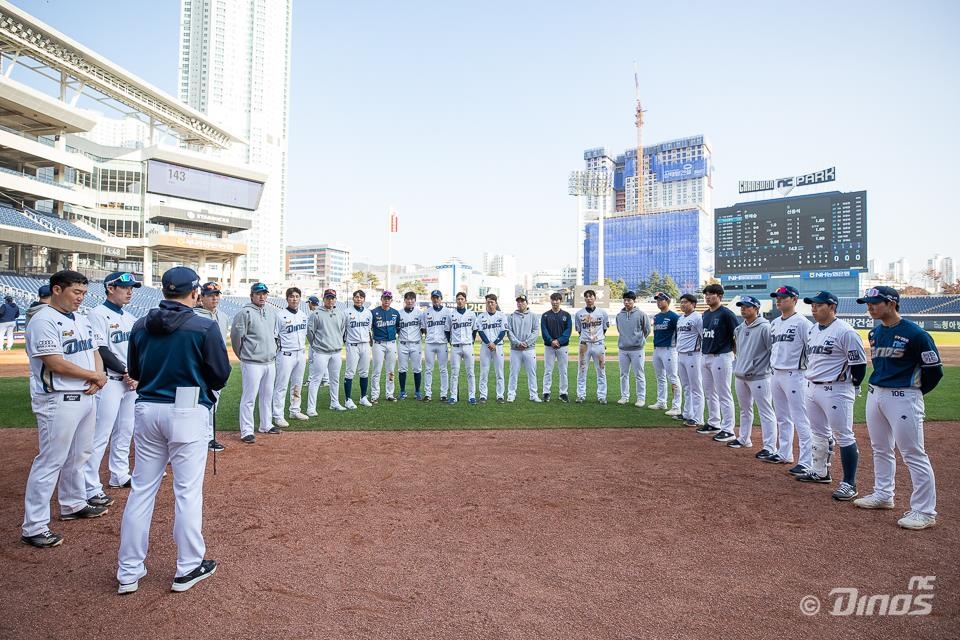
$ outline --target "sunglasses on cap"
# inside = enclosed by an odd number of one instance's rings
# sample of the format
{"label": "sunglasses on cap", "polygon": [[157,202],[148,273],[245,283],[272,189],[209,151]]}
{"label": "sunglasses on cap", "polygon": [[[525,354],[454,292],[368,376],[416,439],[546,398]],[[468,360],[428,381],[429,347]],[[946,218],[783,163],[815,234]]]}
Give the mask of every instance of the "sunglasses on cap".
{"label": "sunglasses on cap", "polygon": [[869,288],[864,294],[863,298],[872,297],[879,297],[884,299],[888,301],[894,301],[897,299],[887,293],[883,292],[876,288]]}
{"label": "sunglasses on cap", "polygon": [[129,273],[123,273],[117,277],[103,283],[106,286],[114,285],[120,283],[133,283],[137,282],[135,277]]}

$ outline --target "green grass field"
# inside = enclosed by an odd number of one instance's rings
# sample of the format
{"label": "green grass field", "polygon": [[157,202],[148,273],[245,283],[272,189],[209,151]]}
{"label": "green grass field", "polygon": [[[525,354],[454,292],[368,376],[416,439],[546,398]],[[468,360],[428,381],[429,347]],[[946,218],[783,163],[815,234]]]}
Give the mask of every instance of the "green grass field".
{"label": "green grass field", "polygon": [[[319,416],[306,422],[291,422],[292,428],[299,430],[382,430],[457,429],[636,427],[675,426],[679,424],[659,411],[639,409],[630,404],[623,406],[615,404],[619,397],[619,371],[615,356],[607,356],[608,405],[602,406],[596,402],[596,380],[591,366],[587,387],[589,400],[583,405],[561,403],[556,400],[558,377],[554,376],[553,401],[544,405],[527,401],[525,373],[519,374],[517,402],[501,405],[493,401],[475,407],[466,403],[465,376],[461,371],[460,402],[452,407],[439,402],[439,374],[434,375],[434,401],[429,404],[410,400],[394,403],[381,402],[378,406],[345,412],[332,412],[327,409],[329,396],[326,388],[321,388],[317,398]],[[0,394],[6,400],[0,418],[0,427],[33,427],[36,421],[31,411],[27,378],[0,378]],[[926,420],[960,421],[960,379],[957,375],[959,367],[948,367],[938,388],[926,396]],[[240,369],[237,365],[223,394],[217,421],[218,430],[238,429],[238,409],[240,393]],[[647,403],[655,402],[656,388],[652,365],[648,358],[646,365]],[[576,361],[573,357],[569,372],[571,400],[576,394]],[[856,401],[855,418],[857,422],[864,422],[865,394]],[[490,375],[490,395],[494,397],[495,379]],[[406,390],[412,395],[413,379],[409,375]],[[358,400],[359,386],[355,379],[353,397]],[[538,379],[542,380],[543,363],[538,362]],[[507,362],[505,376],[508,380],[510,366]]]}

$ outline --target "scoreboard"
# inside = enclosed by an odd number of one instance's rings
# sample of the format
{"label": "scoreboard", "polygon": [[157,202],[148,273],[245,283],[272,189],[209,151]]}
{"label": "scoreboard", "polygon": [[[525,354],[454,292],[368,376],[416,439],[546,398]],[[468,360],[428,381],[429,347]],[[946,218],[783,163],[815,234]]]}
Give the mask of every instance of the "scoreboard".
{"label": "scoreboard", "polygon": [[147,186],[145,191],[153,193],[254,211],[258,208],[264,185],[259,182],[151,159],[148,163]]}
{"label": "scoreboard", "polygon": [[715,210],[715,269],[717,274],[779,273],[831,269],[866,269],[866,191],[847,193],[833,192],[737,204]]}

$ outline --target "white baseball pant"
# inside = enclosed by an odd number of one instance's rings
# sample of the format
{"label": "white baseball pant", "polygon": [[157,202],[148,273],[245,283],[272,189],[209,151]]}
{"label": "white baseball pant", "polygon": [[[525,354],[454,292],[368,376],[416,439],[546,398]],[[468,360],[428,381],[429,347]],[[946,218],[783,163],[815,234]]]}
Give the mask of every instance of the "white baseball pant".
{"label": "white baseball pant", "polygon": [[805,405],[811,428],[811,435],[816,436],[828,441],[832,438],[836,440],[837,445],[842,448],[856,443],[852,426],[855,395],[855,389],[849,381],[818,384],[808,381],[805,396]]}
{"label": "white baseball pant", "polygon": [[422,351],[420,342],[407,342],[401,341],[399,348],[398,371],[405,374],[409,371],[415,373],[421,373],[422,369]]}
{"label": "white baseball pant", "polygon": [[440,395],[444,397],[448,395],[448,371],[447,362],[448,360],[447,343],[427,343],[425,357],[424,396],[429,397],[433,395],[432,380],[434,368],[434,363],[438,362],[440,377]]}
{"label": "white baseball pant", "polygon": [[733,394],[731,388],[731,382],[733,367],[733,354],[730,352],[722,354],[703,354],[702,359],[702,377],[709,424],[720,427],[724,431],[733,433],[735,424]]}
{"label": "white baseball pant", "polygon": [[340,351],[326,353],[314,350],[312,354],[308,385],[307,414],[315,413],[317,404],[317,394],[323,380],[328,380],[329,400],[329,405],[331,409],[339,406],[339,392],[340,372],[342,361]]}
{"label": "white baseball pant", "polygon": [[0,343],[2,346],[3,350],[12,350],[14,343],[15,321],[9,322],[0,323]]}
{"label": "white baseball pant", "polygon": [[682,395],[678,370],[678,357],[677,350],[672,347],[655,347],[653,353],[653,363],[657,386],[657,402],[666,406],[668,399],[668,392],[672,389],[673,394],[672,409],[680,411],[681,407]]}
{"label": "white baseball pant", "polygon": [[202,491],[207,454],[207,437],[210,412],[205,406],[180,410],[171,404],[145,403],[136,404],[134,437],[135,449],[135,463],[131,489],[123,514],[121,525],[117,578],[121,584],[136,582],[146,574],[144,563],[148,550],[150,528],[158,490],[168,461],[171,465],[174,497],[174,526],[173,536],[177,546],[177,565],[175,577],[184,576],[197,568],[204,558],[206,548],[202,533]]}
{"label": "white baseball pant", "polygon": [[78,390],[73,392],[37,393],[31,399],[32,409],[37,418],[39,451],[32,464],[27,480],[24,499],[25,515],[22,530],[23,536],[35,536],[47,530],[50,522],[50,502],[56,485],[61,514],[73,513],[87,507],[84,477],[84,466],[91,453],[96,417],[95,399]]}
{"label": "white baseball pant", "polygon": [[452,345],[450,353],[450,381],[448,386],[449,392],[449,397],[456,401],[460,398],[458,394],[459,388],[459,374],[462,361],[466,369],[468,398],[473,400],[476,396],[476,376],[474,366],[474,353],[472,344],[462,344],[460,345]]}
{"label": "white baseball pant", "polygon": [[504,365],[503,344],[497,344],[495,349],[491,350],[487,343],[480,346],[480,367],[479,396],[482,398],[488,398],[488,381],[490,364],[493,362],[496,381],[496,398],[504,398]]}
{"label": "white baseball pant", "polygon": [[373,345],[373,369],[371,377],[370,397],[371,401],[378,401],[380,394],[380,378],[385,365],[386,371],[385,393],[387,398],[393,398],[395,393],[395,371],[398,358],[397,341],[377,342]]}
{"label": "white baseball pant", "polygon": [[254,404],[257,403],[259,411],[260,432],[265,432],[272,428],[272,399],[276,370],[274,362],[264,363],[241,362],[242,388],[239,413],[240,431],[242,437],[254,434]]}
{"label": "white baseball pant", "polygon": [[605,402],[607,393],[607,383],[605,371],[605,344],[601,341],[592,343],[580,342],[578,353],[577,400],[584,400],[586,396],[586,387],[588,368],[590,361],[594,362],[597,378],[597,399]]}
{"label": "white baseball pant", "polygon": [[678,373],[681,383],[681,394],[684,398],[682,413],[684,419],[696,421],[699,425],[703,421],[704,405],[704,398],[702,376],[702,357],[699,351],[684,353],[678,353]]}
{"label": "white baseball pant", "polygon": [[367,378],[369,374],[371,359],[371,349],[369,343],[348,343],[346,349],[346,364],[344,377],[351,380],[358,376],[361,378]]}
{"label": "white baseball pant", "polygon": [[936,489],[933,469],[924,447],[923,423],[925,414],[923,394],[917,388],[883,388],[870,385],[868,392],[866,410],[867,426],[874,457],[874,492],[882,499],[893,500],[895,492],[895,476],[896,466],[895,447],[900,450],[901,456],[909,471],[913,488],[910,500],[910,509],[932,517],[936,517]]}
{"label": "white baseball pant", "polygon": [[738,440],[746,446],[752,446],[752,435],[755,403],[760,416],[762,443],[762,448],[774,454],[777,450],[777,424],[772,402],[770,379],[748,380],[735,377],[735,388],[740,410],[740,422]]}
{"label": "white baseball pant", "polygon": [[630,396],[630,373],[632,368],[635,379],[635,385],[638,402],[644,403],[646,395],[646,383],[644,366],[645,360],[644,349],[638,349],[629,351],[621,350],[618,355],[620,387],[620,398],[623,400],[629,400]]}
{"label": "white baseball pant", "polygon": [[793,461],[793,437],[795,429],[799,445],[799,453],[798,464],[811,469],[811,438],[810,425],[805,406],[805,381],[802,370],[775,370],[772,379],[772,395],[778,422],[778,453],[784,460]]}
{"label": "white baseball pant", "polygon": [[529,347],[523,350],[511,348],[510,357],[510,370],[507,394],[508,401],[515,398],[519,375],[521,368],[525,371],[527,379],[528,393],[530,399],[539,399],[538,394],[538,379],[536,373],[536,359],[534,347]]}
{"label": "white baseball pant", "polygon": [[274,418],[283,418],[285,413],[284,406],[289,385],[290,413],[299,413],[301,409],[301,390],[303,383],[305,368],[304,352],[300,350],[294,351],[282,351],[278,353],[276,363],[276,376],[274,384],[272,399],[272,414]]}
{"label": "white baseball pant", "polygon": [[544,369],[542,390],[544,394],[551,393],[553,370],[555,363],[558,370],[559,383],[558,390],[560,395],[564,395],[568,393],[568,346],[563,346],[556,348],[547,345],[544,350]]}
{"label": "white baseball pant", "polygon": [[130,479],[129,456],[134,423],[134,406],[137,394],[122,381],[108,376],[107,383],[96,396],[96,419],[91,454],[84,468],[86,492],[87,499],[104,492],[100,476],[100,466],[108,444],[110,448],[108,466],[110,473],[109,484],[123,485]]}

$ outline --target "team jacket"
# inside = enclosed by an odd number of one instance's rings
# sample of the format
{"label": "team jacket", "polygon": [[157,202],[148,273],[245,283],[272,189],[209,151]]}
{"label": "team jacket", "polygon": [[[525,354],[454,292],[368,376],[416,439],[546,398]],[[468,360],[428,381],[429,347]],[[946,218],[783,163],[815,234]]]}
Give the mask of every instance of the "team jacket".
{"label": "team jacket", "polygon": [[735,328],[735,340],[737,347],[737,354],[733,367],[734,377],[750,380],[757,380],[767,378],[771,373],[771,367],[770,363],[772,342],[772,336],[770,324],[763,316],[758,315],[757,319],[749,326],[745,321]]}
{"label": "team jacket", "polygon": [[646,313],[635,307],[629,312],[624,308],[618,313],[615,320],[619,335],[618,340],[618,349],[624,351],[634,351],[643,349],[651,328],[649,319]]}
{"label": "team jacket", "polygon": [[216,323],[195,314],[192,308],[175,301],[162,300],[157,308],[151,310],[134,324],[129,340],[128,367],[130,377],[138,381],[137,402],[174,404],[177,387],[196,387],[200,388],[199,403],[209,409],[217,401],[213,393],[226,385],[231,369],[222,335]]}
{"label": "team jacket", "polygon": [[215,312],[211,312],[201,307],[196,307],[194,310],[197,315],[208,318],[214,321],[218,326],[225,342],[230,335],[229,321],[226,315],[218,310]]}
{"label": "team jacket", "polygon": [[524,314],[518,310],[512,313],[507,319],[506,326],[508,336],[510,340],[511,348],[518,349],[520,342],[525,343],[526,348],[531,348],[535,345],[536,341],[539,336],[539,317],[535,313],[528,311]]}
{"label": "team jacket", "polygon": [[551,309],[542,314],[541,319],[541,331],[545,346],[550,346],[553,340],[557,340],[561,347],[569,345],[569,342],[572,331],[572,317],[568,312],[562,309],[556,312]]}
{"label": "team jacket", "polygon": [[4,302],[0,307],[0,323],[13,322],[19,317],[20,311],[19,307],[14,302]]}
{"label": "team jacket", "polygon": [[314,311],[308,319],[307,334],[307,340],[311,348],[318,353],[337,353],[344,347],[344,335],[346,323],[346,319],[343,313],[335,307],[329,310],[322,307]]}
{"label": "team jacket", "polygon": [[235,317],[231,331],[231,345],[236,356],[243,362],[256,363],[269,363],[275,361],[278,349],[279,323],[276,308],[269,304],[259,307],[251,302],[245,305]]}

